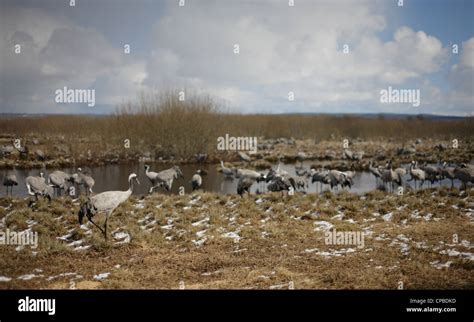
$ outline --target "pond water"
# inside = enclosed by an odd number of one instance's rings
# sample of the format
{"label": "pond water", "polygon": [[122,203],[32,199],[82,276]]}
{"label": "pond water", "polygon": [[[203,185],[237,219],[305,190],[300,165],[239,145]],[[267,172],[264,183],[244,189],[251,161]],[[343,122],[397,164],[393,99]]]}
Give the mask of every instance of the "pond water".
{"label": "pond water", "polygon": [[[138,163],[134,164],[127,164],[111,165],[92,167],[87,168],[95,181],[93,189],[94,193],[98,193],[111,190],[128,190],[128,175],[133,172],[137,174],[141,184],[134,187],[134,195],[140,195],[147,194],[151,184],[145,173],[144,167],[145,163]],[[187,164],[180,166],[185,179],[179,179],[174,181],[171,193],[177,194],[180,186],[183,186],[186,193],[192,191],[190,182],[191,178],[197,169],[202,169],[207,171],[207,175],[203,175],[203,191],[222,193],[236,193],[238,179],[230,180],[218,171],[218,165],[212,164]],[[3,176],[12,171],[17,177],[19,185],[13,187],[13,196],[28,196],[27,191],[24,181],[27,176],[38,176],[41,170],[46,178],[48,175],[48,170],[30,169],[32,170],[2,170],[2,184],[3,182]],[[369,171],[358,171],[354,179],[354,185],[350,191],[360,194],[376,189],[376,184],[374,176]],[[162,163],[149,163],[152,171],[158,172],[162,170],[170,168],[171,164],[167,165]],[[291,175],[296,175],[295,168],[295,164],[281,164],[281,169],[286,171]],[[310,193],[320,192],[320,184],[316,183],[312,184],[309,178],[309,187],[306,191]],[[250,191],[254,194],[257,190],[262,192],[266,191],[264,183],[255,183]],[[77,168],[62,168],[61,170],[71,174],[77,171]],[[443,180],[440,185],[451,186],[451,180]],[[0,192],[0,197],[3,197],[7,194],[4,186]],[[306,162],[302,164],[305,169],[309,169],[311,162]],[[157,193],[167,193],[161,187],[154,192]],[[455,184],[456,188],[460,186],[460,182],[456,180]],[[405,183],[413,187],[414,181]],[[423,187],[429,187],[429,183],[426,181]],[[324,185],[323,189],[327,190],[330,186]],[[405,181],[410,177],[407,174]],[[439,183],[435,183],[434,186],[439,186]],[[267,170],[260,171],[266,173]],[[406,164],[405,168],[409,168]]]}

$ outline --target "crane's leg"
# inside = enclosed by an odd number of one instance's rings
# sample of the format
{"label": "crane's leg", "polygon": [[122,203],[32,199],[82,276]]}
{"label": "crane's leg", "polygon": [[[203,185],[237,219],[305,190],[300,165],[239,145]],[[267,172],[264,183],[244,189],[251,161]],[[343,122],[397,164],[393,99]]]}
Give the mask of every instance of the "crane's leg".
{"label": "crane's leg", "polygon": [[104,225],[104,235],[106,241],[107,239],[107,226],[109,214],[107,214],[106,217]]}
{"label": "crane's leg", "polygon": [[104,230],[101,228],[103,227],[101,227],[94,222],[91,218],[88,218],[89,221],[94,225],[103,233],[104,233]]}

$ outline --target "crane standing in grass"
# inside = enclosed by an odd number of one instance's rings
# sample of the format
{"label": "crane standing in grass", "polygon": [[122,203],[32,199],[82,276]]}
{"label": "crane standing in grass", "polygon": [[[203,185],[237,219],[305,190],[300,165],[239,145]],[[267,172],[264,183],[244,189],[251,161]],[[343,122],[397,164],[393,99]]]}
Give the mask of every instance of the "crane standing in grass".
{"label": "crane standing in grass", "polygon": [[95,182],[93,178],[89,175],[84,173],[83,172],[81,168],[78,168],[78,173],[73,174],[71,177],[72,182],[77,186],[81,185],[85,188],[86,194],[87,195],[91,194],[93,193],[92,188],[95,184]]}
{"label": "crane standing in grass", "polygon": [[454,172],[455,168],[453,167],[449,167],[447,166],[447,162],[445,162],[444,161],[443,166],[440,170],[443,177],[443,178],[447,178],[451,180],[451,188],[455,187],[454,186],[454,180],[456,177]]}
{"label": "crane standing in grass", "polygon": [[[133,191],[133,180],[140,184],[136,174],[130,174],[128,179],[129,185],[129,189],[125,191],[108,191],[100,193],[90,198],[81,205],[78,215],[79,224],[82,224],[83,218],[85,215],[90,222],[94,224],[104,235],[105,239],[107,239],[107,226],[108,220],[111,215],[116,208],[130,197]],[[103,228],[96,224],[92,219],[94,215],[101,212],[105,212],[106,216]]]}
{"label": "crane standing in grass", "polygon": [[49,175],[48,180],[48,184],[53,187],[53,188],[57,194],[57,195],[61,195],[61,190],[67,191],[71,183],[70,182],[71,175],[62,171],[56,170]]}
{"label": "crane standing in grass", "polygon": [[37,200],[39,195],[40,196],[47,197],[50,202],[54,195],[54,193],[53,188],[47,184],[46,185],[45,179],[42,172],[41,172],[39,177],[32,176],[28,176],[25,180],[25,184],[27,188],[29,196],[30,195],[35,196],[36,201]]}
{"label": "crane standing in grass", "polygon": [[[10,191],[10,195],[12,195],[12,191],[13,187],[14,186],[18,185],[18,181],[15,175],[10,173],[11,174],[8,174],[4,177],[3,184],[6,188],[6,194],[8,197],[9,193],[9,189]],[[9,188],[10,186],[10,190]]]}

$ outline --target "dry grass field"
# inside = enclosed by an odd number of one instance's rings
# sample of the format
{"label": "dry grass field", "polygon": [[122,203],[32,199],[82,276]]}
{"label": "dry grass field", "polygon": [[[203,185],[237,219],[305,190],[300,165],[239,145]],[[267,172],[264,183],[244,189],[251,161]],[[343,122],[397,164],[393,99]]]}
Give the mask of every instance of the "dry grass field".
{"label": "dry grass field", "polygon": [[[27,207],[27,200],[4,198],[0,201],[0,226],[18,231],[29,229],[39,234],[39,245],[37,249],[3,246],[0,255],[0,289],[32,288],[51,289],[77,288],[82,289],[114,289],[118,288],[175,289],[397,289],[402,281],[404,289],[470,289],[474,287],[472,240],[474,233],[474,191],[440,188],[407,192],[403,197],[378,191],[360,195],[344,192],[339,194],[305,195],[297,193],[292,196],[273,193],[244,197],[203,193],[167,196],[158,194],[141,198],[134,197],[118,208],[109,221],[110,240],[105,242],[100,232],[90,224],[78,226],[77,213],[80,200],[66,198],[54,199],[50,204],[42,200],[32,208]],[[364,247],[326,245],[324,235],[326,229],[342,231],[364,231]]]}

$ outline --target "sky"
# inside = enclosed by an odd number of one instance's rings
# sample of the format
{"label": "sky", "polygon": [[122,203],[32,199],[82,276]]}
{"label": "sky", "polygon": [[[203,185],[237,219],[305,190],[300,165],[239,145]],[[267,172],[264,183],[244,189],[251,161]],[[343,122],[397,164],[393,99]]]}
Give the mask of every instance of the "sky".
{"label": "sky", "polygon": [[[228,111],[243,113],[387,113],[474,116],[474,0],[294,0],[294,6],[289,6],[289,0],[184,0],[184,6],[180,6],[180,0],[75,0],[72,7],[69,0],[0,0],[0,113],[110,114],[122,104],[137,99],[139,94],[172,88],[179,96],[179,91],[209,94]],[[63,103],[55,101],[56,91],[65,87],[72,89],[90,89],[95,91],[95,105],[77,102]],[[381,91],[389,89],[419,91],[420,104],[381,101]],[[130,53],[124,51],[124,45],[130,45]],[[235,53],[235,45],[239,45],[239,53]]]}

